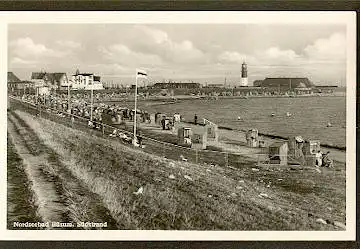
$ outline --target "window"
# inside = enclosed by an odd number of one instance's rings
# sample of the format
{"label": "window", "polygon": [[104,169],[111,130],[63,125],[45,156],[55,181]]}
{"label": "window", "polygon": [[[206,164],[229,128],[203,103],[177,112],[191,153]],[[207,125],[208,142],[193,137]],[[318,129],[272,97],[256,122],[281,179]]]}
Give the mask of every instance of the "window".
{"label": "window", "polygon": [[190,131],[192,131],[188,128],[185,128],[184,131],[184,138],[190,138]]}

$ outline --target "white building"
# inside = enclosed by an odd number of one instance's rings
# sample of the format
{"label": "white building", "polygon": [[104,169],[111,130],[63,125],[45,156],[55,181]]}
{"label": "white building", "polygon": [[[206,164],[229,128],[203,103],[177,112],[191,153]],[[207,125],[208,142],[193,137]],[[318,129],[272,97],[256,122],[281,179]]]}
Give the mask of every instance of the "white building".
{"label": "white building", "polygon": [[248,86],[248,81],[247,70],[247,66],[245,62],[243,62],[242,66],[241,77],[240,86],[244,86],[242,87]]}
{"label": "white building", "polygon": [[100,81],[100,76],[97,76],[92,73],[79,73],[78,69],[74,75],[72,75],[72,89],[76,89],[91,90],[91,89],[96,90],[100,90],[104,89],[103,85]]}
{"label": "white building", "polygon": [[32,72],[31,78],[31,82],[33,82],[34,86],[37,90],[39,94],[48,94],[53,91],[66,89],[69,83],[66,73],[59,72],[55,73],[39,72]]}

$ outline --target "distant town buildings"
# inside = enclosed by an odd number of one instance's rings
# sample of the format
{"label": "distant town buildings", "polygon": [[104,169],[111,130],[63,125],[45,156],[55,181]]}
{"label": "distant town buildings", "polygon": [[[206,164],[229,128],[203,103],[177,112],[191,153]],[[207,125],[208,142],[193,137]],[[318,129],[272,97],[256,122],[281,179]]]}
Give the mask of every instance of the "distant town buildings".
{"label": "distant town buildings", "polygon": [[[140,93],[146,96],[167,96],[188,95],[201,97],[234,96],[254,96],[261,95],[268,96],[285,95],[292,96],[305,94],[332,93],[335,91],[337,86],[328,86],[319,85],[317,86],[305,77],[268,77],[263,80],[255,80],[252,87],[247,85],[247,66],[245,62],[242,65],[242,73],[241,75],[243,80],[240,85],[231,87],[226,85],[226,79],[224,83],[207,83],[203,87],[200,83],[190,82],[176,82],[172,81],[157,83],[141,87],[138,87]],[[125,94],[132,94],[136,85],[127,85],[127,87],[114,82],[100,83],[100,77],[91,73],[80,73],[78,69],[69,80],[66,73],[60,72],[53,73],[43,72],[32,72],[31,77],[31,81],[25,81],[21,80],[12,72],[8,72],[7,82],[9,91],[22,93],[49,94],[61,90],[66,90],[70,87],[73,90],[94,90],[113,89],[117,91],[121,91]]]}
{"label": "distant town buildings", "polygon": [[284,90],[290,90],[298,88],[305,89],[303,88],[308,88],[310,89],[316,87],[308,78],[304,77],[297,77],[293,78],[289,77],[280,77],[276,78],[265,78],[264,80],[260,80],[254,81],[254,86],[259,87],[266,88],[270,88]]}
{"label": "distant town buildings", "polygon": [[12,72],[8,72],[7,75],[7,81],[9,84],[12,83],[16,83],[22,81]]}
{"label": "distant town buildings", "polygon": [[51,91],[58,90],[63,90],[67,88],[69,83],[66,73],[60,72],[53,73],[43,72],[32,72],[31,79],[31,80],[34,84],[34,87],[39,90],[38,91],[39,94],[47,94]]}
{"label": "distant town buildings", "polygon": [[192,89],[201,88],[201,84],[199,83],[190,83],[172,82],[164,83],[166,82],[162,83],[156,83],[151,87],[154,89],[188,89]]}
{"label": "distant town buildings", "polygon": [[48,85],[45,79],[46,72],[32,72],[31,79],[31,80],[34,84],[34,86],[36,89],[37,94],[49,94],[51,90],[51,89],[50,85]]}
{"label": "distant town buildings", "polygon": [[253,85],[256,87],[260,87],[267,90],[267,91],[278,92],[278,93],[283,92],[292,92],[300,94],[301,93],[306,94],[310,94],[314,92],[318,92],[318,91],[315,85],[308,78],[304,77],[269,77],[262,80],[258,80],[254,81]]}
{"label": "distant town buildings", "polygon": [[33,85],[32,82],[28,81],[23,81],[18,78],[13,72],[9,72],[8,71],[7,76],[8,89],[12,91],[19,90],[23,90],[28,88],[32,86]]}
{"label": "distant town buildings", "polygon": [[253,82],[253,86],[256,87],[261,87],[261,85],[263,81],[264,80],[256,80]]}
{"label": "distant town buildings", "polygon": [[223,84],[208,84],[204,87],[209,88],[223,88],[226,86]]}
{"label": "distant town buildings", "polygon": [[40,71],[41,72],[32,72],[31,75],[30,81],[23,81],[18,78],[13,72],[8,72],[8,81],[7,79],[8,86],[9,91],[17,91],[23,89],[29,89],[29,91],[33,91],[37,94],[49,94],[52,92],[60,90],[66,90],[70,87],[75,90],[81,89],[86,90],[100,90],[104,89],[103,85],[100,81],[100,76],[97,76],[92,73],[81,73],[77,70],[75,74],[73,75],[71,80],[69,80],[66,73],[62,72],[56,72],[52,73]]}
{"label": "distant town buildings", "polygon": [[63,72],[59,73],[50,73],[46,75],[48,81],[51,82],[52,85],[56,85],[58,90],[63,90],[67,88],[69,84],[69,80],[66,73],[62,73]]}
{"label": "distant town buildings", "polygon": [[124,86],[118,83],[110,82],[104,82],[102,83],[105,89],[116,89],[123,88]]}
{"label": "distant town buildings", "polygon": [[72,75],[72,89],[77,89],[92,90],[90,89],[96,90],[100,90],[104,89],[103,85],[100,81],[100,76],[97,76],[92,73],[80,73],[78,69],[74,75]]}
{"label": "distant town buildings", "polygon": [[307,93],[307,94],[312,93],[331,93],[338,87],[334,85],[333,86],[325,85],[327,86],[321,85],[316,85],[307,78],[305,77],[278,77],[276,78],[266,78],[263,80],[255,80],[253,83],[254,87],[258,87],[267,90],[267,91],[284,92]]}
{"label": "distant town buildings", "polygon": [[36,88],[37,87],[44,86],[46,85],[45,78],[45,74],[47,73],[43,72],[32,72],[31,77],[31,81],[34,82]]}

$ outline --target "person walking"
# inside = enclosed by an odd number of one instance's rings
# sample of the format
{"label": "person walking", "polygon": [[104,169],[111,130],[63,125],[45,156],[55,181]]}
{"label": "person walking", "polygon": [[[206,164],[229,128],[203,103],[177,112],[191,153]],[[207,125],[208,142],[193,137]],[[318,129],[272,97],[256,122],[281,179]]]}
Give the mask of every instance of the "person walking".
{"label": "person walking", "polygon": [[194,116],[194,124],[197,125],[197,122],[198,118],[196,113]]}
{"label": "person walking", "polygon": [[142,139],[140,131],[139,130],[137,137],[137,142],[140,148],[142,147]]}
{"label": "person walking", "polygon": [[163,117],[161,120],[162,129],[165,130],[165,120]]}
{"label": "person walking", "polygon": [[322,165],[322,154],[320,150],[318,150],[316,154],[315,152],[316,165],[317,167],[321,167]]}

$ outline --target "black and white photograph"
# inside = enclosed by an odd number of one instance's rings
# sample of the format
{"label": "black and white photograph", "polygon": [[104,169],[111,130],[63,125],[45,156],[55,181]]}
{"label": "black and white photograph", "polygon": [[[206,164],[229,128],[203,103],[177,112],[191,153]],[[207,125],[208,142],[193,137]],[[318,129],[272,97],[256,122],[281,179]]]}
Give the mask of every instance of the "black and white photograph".
{"label": "black and white photograph", "polygon": [[5,32],[2,74],[7,83],[3,100],[7,110],[3,113],[6,130],[3,135],[6,166],[2,170],[5,177],[1,194],[5,224],[2,232],[13,238],[25,232],[33,239],[49,229],[49,238],[64,230],[76,240],[77,236],[120,238],[123,232],[129,238],[179,238],[184,231],[191,239],[213,239],[219,231],[228,239],[291,239],[355,239],[355,112],[356,68],[355,18],[352,12],[310,13],[306,12],[282,13],[267,12],[257,13],[231,12],[227,14],[213,12],[193,13],[183,12],[167,13],[112,13],[107,16],[94,13],[70,13],[67,19],[64,13],[46,13],[6,16],[1,32]]}

